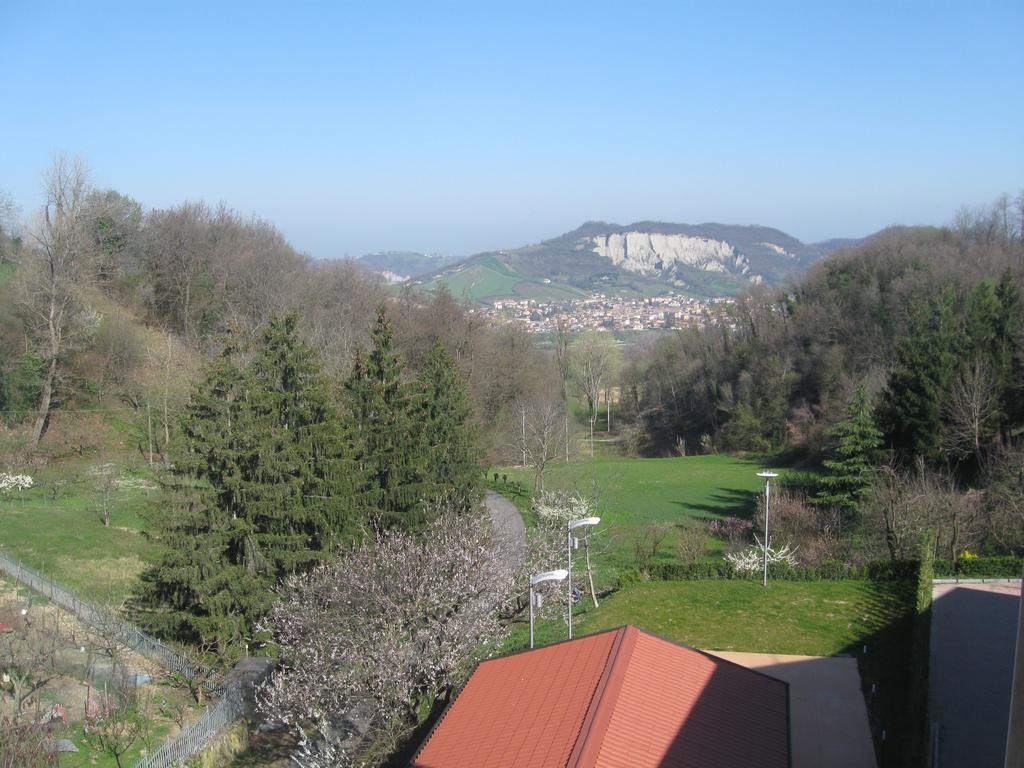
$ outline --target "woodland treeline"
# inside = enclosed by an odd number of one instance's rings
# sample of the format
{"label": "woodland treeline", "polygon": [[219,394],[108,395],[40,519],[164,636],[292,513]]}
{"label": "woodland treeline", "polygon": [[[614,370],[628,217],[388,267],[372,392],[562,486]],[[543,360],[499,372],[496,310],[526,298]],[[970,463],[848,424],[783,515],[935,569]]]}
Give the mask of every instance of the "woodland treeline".
{"label": "woodland treeline", "polygon": [[[738,298],[728,326],[676,332],[634,354],[621,379],[624,412],[632,417],[638,450],[651,454],[744,451],[777,456],[785,463],[825,470],[825,490],[812,483],[806,493],[845,513],[840,521],[803,508],[809,527],[832,535],[841,527],[896,558],[910,555],[916,532],[933,531],[939,556],[956,557],[968,548],[992,552],[1020,552],[1024,542],[1024,293],[1024,196],[1014,208],[1005,197],[988,210],[962,212],[952,228],[890,228],[857,248],[839,253],[814,265],[806,275],[783,289],[753,289]],[[841,504],[827,493],[829,482],[847,487]]]}
{"label": "woodland treeline", "polygon": [[[1014,435],[1024,424],[1024,304],[1021,297],[1024,257],[1019,227],[994,230],[979,226],[961,229],[891,228],[857,249],[840,253],[813,266],[801,280],[782,290],[751,290],[736,301],[731,327],[684,331],[663,338],[636,358],[624,373],[624,401],[645,429],[644,450],[654,453],[674,450],[680,437],[689,451],[698,452],[702,444],[719,450],[784,451],[794,458],[820,459],[829,444],[828,429],[841,419],[857,388],[866,383],[877,401],[886,444],[904,459],[965,460]],[[965,432],[961,396],[970,390],[985,402],[978,433]]]}
{"label": "woodland treeline", "polygon": [[[17,268],[12,278],[0,287],[0,409],[7,424],[36,420],[30,445],[35,448],[48,426],[51,408],[69,407],[88,390],[103,389],[138,407],[144,400],[154,400],[155,440],[172,437],[174,408],[163,408],[169,396],[179,410],[189,390],[181,386],[206,356],[218,352],[228,331],[244,344],[256,340],[272,316],[296,313],[300,336],[315,349],[330,376],[347,376],[356,348],[365,347],[380,303],[387,302],[396,344],[411,375],[427,360],[435,339],[440,337],[466,380],[477,417],[484,428],[485,446],[494,443],[505,421],[518,412],[516,404],[549,387],[554,378],[524,332],[511,328],[493,329],[467,313],[460,303],[443,291],[432,296],[396,295],[347,260],[316,260],[295,250],[272,224],[217,205],[187,201],[171,208],[147,210],[126,194],[92,187],[85,164],[60,156],[46,173],[43,206],[22,216],[9,201],[0,206],[0,264]],[[159,350],[140,330],[141,326],[169,337]],[[160,369],[177,371],[169,388],[154,380]]]}

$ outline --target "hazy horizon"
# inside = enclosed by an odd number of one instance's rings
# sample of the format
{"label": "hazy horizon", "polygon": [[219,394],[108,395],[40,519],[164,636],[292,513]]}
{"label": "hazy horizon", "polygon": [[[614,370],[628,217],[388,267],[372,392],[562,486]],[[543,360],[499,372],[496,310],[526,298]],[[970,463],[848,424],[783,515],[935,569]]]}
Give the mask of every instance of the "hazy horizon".
{"label": "hazy horizon", "polygon": [[754,224],[775,227],[806,242],[867,235],[891,224],[948,224],[959,206],[988,204],[1000,193],[1018,194],[1024,180],[1024,105],[1012,95],[1012,74],[1024,66],[1024,5],[1004,1],[951,9],[927,4],[839,8],[794,3],[781,8],[739,3],[723,9],[668,4],[483,7],[475,5],[358,7],[175,4],[172,8],[14,4],[0,11],[0,79],[9,115],[0,124],[0,185],[27,214],[40,203],[40,175],[56,150],[88,160],[94,184],[133,196],[149,209],[202,198],[273,222],[295,247],[321,259],[379,251],[413,251],[463,255],[539,242],[590,221]]}

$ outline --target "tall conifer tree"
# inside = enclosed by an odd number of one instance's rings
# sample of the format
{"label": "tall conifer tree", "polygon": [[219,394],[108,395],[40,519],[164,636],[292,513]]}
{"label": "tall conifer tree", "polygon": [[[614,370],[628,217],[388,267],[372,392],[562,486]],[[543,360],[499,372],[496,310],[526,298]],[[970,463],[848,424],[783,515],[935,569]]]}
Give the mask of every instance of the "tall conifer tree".
{"label": "tall conifer tree", "polygon": [[352,458],[356,465],[357,484],[355,498],[361,514],[385,527],[396,526],[417,527],[422,521],[420,517],[421,501],[427,490],[423,474],[423,461],[412,416],[412,401],[409,385],[403,380],[401,360],[394,348],[392,329],[382,304],[371,337],[371,348],[368,355],[356,353],[351,374],[345,384],[345,397]]}
{"label": "tall conifer tree", "polygon": [[173,476],[178,501],[154,521],[164,551],[159,561],[144,575],[140,601],[152,609],[141,615],[148,624],[162,633],[184,641],[236,646],[251,636],[256,621],[264,615],[272,600],[271,588],[283,575],[307,568],[326,555],[338,540],[348,538],[354,527],[339,423],[315,353],[299,336],[295,316],[271,318],[249,365],[240,365],[241,349],[233,337],[193,394],[183,420],[184,447]]}
{"label": "tall conifer tree", "polygon": [[890,375],[882,411],[887,436],[898,455],[907,460],[917,457],[934,458],[937,453],[937,444],[941,423],[941,405],[944,394],[954,374],[962,343],[962,328],[957,325],[953,310],[954,298],[952,290],[946,289],[933,299],[916,299],[910,308],[910,321],[906,334],[897,341],[895,365]]}
{"label": "tall conifer tree", "polygon": [[823,461],[826,472],[819,480],[819,490],[812,499],[815,504],[838,507],[848,518],[856,513],[860,502],[868,490],[871,474],[876,467],[882,445],[882,436],[875,423],[870,394],[865,386],[860,386],[847,408],[846,418],[835,426],[831,435],[833,439],[832,458]]}
{"label": "tall conifer tree", "polygon": [[437,494],[453,493],[470,504],[479,500],[480,475],[479,452],[476,427],[464,380],[442,342],[438,339],[434,343],[417,380],[417,395],[414,415],[424,459],[424,472],[428,483]]}

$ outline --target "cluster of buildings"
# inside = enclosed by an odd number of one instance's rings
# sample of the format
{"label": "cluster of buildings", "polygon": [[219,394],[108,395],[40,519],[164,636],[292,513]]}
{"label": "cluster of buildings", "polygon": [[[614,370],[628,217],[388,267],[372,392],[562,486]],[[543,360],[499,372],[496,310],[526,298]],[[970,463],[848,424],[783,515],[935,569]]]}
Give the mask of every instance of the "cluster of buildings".
{"label": "cluster of buildings", "polygon": [[646,298],[629,298],[595,294],[587,298],[564,301],[545,302],[522,298],[495,298],[489,305],[476,311],[494,322],[512,322],[522,324],[531,332],[548,333],[560,328],[572,332],[591,330],[623,331],[654,330],[688,327],[700,327],[717,322],[722,318],[733,300],[725,297],[704,299],[672,293]]}

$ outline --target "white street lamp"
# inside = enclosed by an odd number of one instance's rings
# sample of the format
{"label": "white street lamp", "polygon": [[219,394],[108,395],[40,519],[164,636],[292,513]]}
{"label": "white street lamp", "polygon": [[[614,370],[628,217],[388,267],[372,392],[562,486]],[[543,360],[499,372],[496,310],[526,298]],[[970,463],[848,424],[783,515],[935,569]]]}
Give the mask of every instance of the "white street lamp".
{"label": "white street lamp", "polygon": [[575,547],[578,547],[578,540],[573,537],[572,532],[577,528],[584,526],[590,526],[600,524],[601,517],[588,517],[574,521],[568,523],[567,530],[568,580],[568,589],[569,593],[568,608],[568,638],[572,640],[572,616],[573,604],[572,565],[572,552]]}
{"label": "white street lamp", "polygon": [[530,648],[534,648],[534,607],[541,607],[543,603],[541,595],[537,594],[535,596],[534,587],[538,584],[548,581],[561,581],[567,577],[568,571],[564,569],[559,569],[538,574],[531,577],[530,582],[529,600],[530,604]]}
{"label": "white street lamp", "polygon": [[764,538],[763,549],[764,547],[763,586],[766,587],[768,578],[768,558],[769,536],[769,512],[770,490],[770,483],[772,478],[778,477],[777,473],[766,471],[758,472],[756,476],[765,478],[765,517]]}

